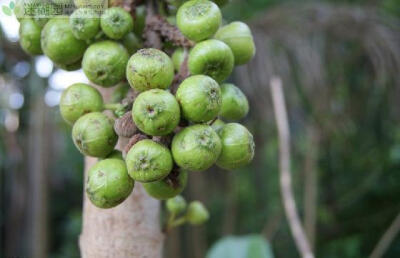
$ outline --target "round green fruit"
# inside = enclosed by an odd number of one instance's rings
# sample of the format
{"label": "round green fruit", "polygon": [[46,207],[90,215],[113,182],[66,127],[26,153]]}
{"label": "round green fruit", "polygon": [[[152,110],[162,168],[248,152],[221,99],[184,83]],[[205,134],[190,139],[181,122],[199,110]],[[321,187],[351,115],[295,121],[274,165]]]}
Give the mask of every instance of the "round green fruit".
{"label": "round green fruit", "polygon": [[60,64],[71,64],[76,62],[81,59],[85,51],[87,46],[85,41],[80,40],[76,39],[72,32],[68,19],[58,18],[53,18],[45,25],[42,31],[41,36],[41,46],[44,53],[47,56],[54,62]]}
{"label": "round green fruit", "polygon": [[75,123],[72,129],[72,137],[75,145],[83,155],[103,158],[110,154],[113,150],[117,142],[118,138],[116,134],[113,129],[114,121],[105,115],[99,112],[94,112],[81,116]]}
{"label": "round green fruit", "polygon": [[241,22],[233,22],[219,29],[215,36],[215,38],[224,42],[230,47],[233,53],[236,66],[237,65],[241,65],[246,63],[250,61],[254,57],[256,50],[252,34],[249,28],[245,23]]}
{"label": "round green fruit", "polygon": [[219,86],[217,82],[210,77],[203,75],[194,75],[186,79],[180,84],[176,93],[176,97],[181,106],[182,110],[182,115],[188,120],[195,123],[200,122],[206,122],[211,120],[215,118],[218,114],[220,110],[221,106],[221,91]]}
{"label": "round green fruit", "polygon": [[72,13],[69,19],[70,24],[72,32],[77,39],[84,40],[88,40],[94,38],[100,30],[100,20],[98,15],[93,9],[85,8],[79,8]]}
{"label": "round green fruit", "polygon": [[20,25],[19,32],[20,40],[20,44],[22,48],[27,54],[32,55],[39,55],[43,53],[41,47],[41,28],[31,19],[22,19]]}
{"label": "round green fruit", "polygon": [[103,107],[103,99],[101,95],[98,90],[94,88],[89,85],[82,83],[76,83],[67,88],[62,94],[59,105],[61,114],[63,118],[67,123],[72,124],[77,120],[83,115],[87,113],[94,112],[98,112],[102,111]]}
{"label": "round green fruit", "polygon": [[107,159],[97,162],[88,172],[88,176],[86,184],[86,191],[91,202],[96,206],[100,208],[111,208],[116,206],[123,202],[130,194],[134,187],[134,182],[128,175],[126,166],[124,161],[119,159]]}
{"label": "round green fruit", "polygon": [[206,0],[192,0],[185,3],[178,9],[177,16],[177,26],[184,36],[191,40],[198,42],[209,38],[213,36],[218,29],[221,24],[222,18],[221,12],[218,6],[214,3],[210,1]]}
{"label": "round green fruit", "polygon": [[181,66],[184,61],[185,56],[184,49],[182,48],[177,48],[174,52],[172,56],[172,60],[174,65],[175,70],[178,72],[179,72]]}
{"label": "round green fruit", "polygon": [[176,214],[178,214],[184,211],[185,210],[187,205],[185,199],[180,195],[178,195],[174,197],[167,200],[166,203],[167,210],[171,213]]}
{"label": "round green fruit", "polygon": [[131,87],[140,92],[147,90],[156,88],[163,89],[167,89],[170,85],[173,79],[174,75],[174,68],[171,58],[163,52],[157,49],[150,48],[146,49],[142,49],[137,52],[129,59],[128,64],[126,70],[126,75]]}
{"label": "round green fruit", "polygon": [[197,201],[194,201],[189,204],[188,209],[186,214],[186,218],[189,223],[193,225],[198,225],[202,224],[208,220],[209,218],[209,214],[207,210],[201,202]]}
{"label": "round green fruit", "polygon": [[240,89],[234,85],[229,83],[221,84],[222,100],[222,106],[220,112],[220,117],[230,120],[238,120],[244,118],[247,114],[249,110],[249,105],[248,101],[246,97]]}
{"label": "round green fruit", "polygon": [[114,89],[111,96],[111,103],[116,103],[120,102],[124,99],[131,88],[127,82],[120,82]]}
{"label": "round green fruit", "polygon": [[107,159],[115,159],[124,160],[123,157],[123,155],[121,151],[117,150],[113,150],[106,158]]}
{"label": "round green fruit", "polygon": [[173,157],[177,165],[182,168],[191,171],[202,171],[207,169],[214,164],[221,152],[221,141],[215,131],[209,125],[193,125],[185,128],[174,136],[171,148]]}
{"label": "round green fruit", "polygon": [[105,87],[109,87],[113,86],[125,78],[125,68],[127,64],[129,57],[127,50],[120,44],[112,41],[102,41],[93,44],[87,49],[84,55],[82,63],[82,67],[85,74],[89,80],[98,85]]}
{"label": "round green fruit", "polygon": [[57,67],[63,70],[68,71],[75,71],[81,69],[82,65],[82,59],[79,60],[71,64],[58,64],[54,63],[56,67]]}
{"label": "round green fruit", "polygon": [[129,54],[129,55],[133,55],[135,53],[140,49],[141,49],[143,44],[142,43],[140,39],[132,32],[131,32],[122,38],[121,42],[127,50]]}
{"label": "round green fruit", "polygon": [[133,20],[131,15],[121,7],[111,7],[104,12],[101,17],[101,23],[100,21],[102,31],[105,33],[107,37],[117,40],[123,38],[127,34],[133,29]]}
{"label": "round green fruit", "polygon": [[165,200],[176,196],[182,192],[185,188],[187,184],[187,172],[183,171],[179,171],[172,170],[170,174],[162,180],[143,184],[144,188],[148,194],[154,198],[161,200]]}
{"label": "round green fruit", "polygon": [[251,162],[254,156],[255,149],[255,145],[252,134],[247,130],[247,128],[237,123],[227,123],[222,129],[219,133],[221,139],[222,145],[222,150],[216,164],[220,167],[225,169],[230,170],[246,165]]}
{"label": "round green fruit", "polygon": [[126,162],[128,170],[129,175],[135,180],[142,182],[151,182],[163,179],[171,172],[173,165],[173,161],[171,155],[170,150],[162,145],[148,139],[145,139],[138,142],[131,148],[126,157]]}
{"label": "round green fruit", "polygon": [[173,131],[179,123],[180,119],[180,108],[178,102],[172,94],[164,90],[156,89],[151,89],[153,90],[146,91],[138,95],[133,105],[132,112],[133,119],[136,125],[140,130],[149,135],[158,136],[167,135]]}
{"label": "round green fruit", "polygon": [[215,39],[211,39],[199,43],[191,50],[189,55],[188,66],[191,74],[202,74],[210,76],[218,82],[221,82],[228,78],[232,71],[234,66],[234,57],[230,47],[223,42]]}

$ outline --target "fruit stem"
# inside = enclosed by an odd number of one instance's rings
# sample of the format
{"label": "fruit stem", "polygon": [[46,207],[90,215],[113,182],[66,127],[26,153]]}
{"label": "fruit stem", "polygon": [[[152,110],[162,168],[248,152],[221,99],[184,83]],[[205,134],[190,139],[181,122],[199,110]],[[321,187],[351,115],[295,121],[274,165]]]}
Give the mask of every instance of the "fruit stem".
{"label": "fruit stem", "polygon": [[118,103],[107,103],[103,105],[103,109],[107,110],[116,111],[124,108],[124,106],[122,104]]}
{"label": "fruit stem", "polygon": [[171,228],[174,227],[180,226],[181,225],[185,223],[186,223],[187,219],[186,216],[182,216],[184,217],[181,217],[173,221],[171,225]]}

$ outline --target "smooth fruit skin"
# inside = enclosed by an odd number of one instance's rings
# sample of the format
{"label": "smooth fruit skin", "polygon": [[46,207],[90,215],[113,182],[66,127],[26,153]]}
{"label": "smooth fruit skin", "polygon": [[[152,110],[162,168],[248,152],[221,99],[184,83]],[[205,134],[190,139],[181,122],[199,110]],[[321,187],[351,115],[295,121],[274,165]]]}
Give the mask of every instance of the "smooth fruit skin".
{"label": "smooth fruit skin", "polygon": [[133,32],[129,32],[128,34],[124,36],[121,40],[121,42],[127,50],[130,56],[131,55],[132,55],[142,48],[142,44],[143,45],[141,41]]}
{"label": "smooth fruit skin", "polygon": [[47,56],[54,62],[60,64],[71,64],[81,59],[85,51],[87,46],[85,41],[79,40],[75,38],[70,27],[68,19],[58,18],[53,18],[45,25],[41,33],[41,46],[44,53]]}
{"label": "smooth fruit skin", "polygon": [[43,53],[41,47],[41,28],[31,19],[22,19],[20,25],[19,32],[20,40],[20,44],[22,48],[27,54],[32,55],[39,55]]}
{"label": "smooth fruit skin", "polygon": [[107,159],[118,159],[123,160],[123,155],[121,151],[117,150],[113,150],[106,158]]}
{"label": "smooth fruit skin", "polygon": [[197,201],[194,201],[189,204],[188,209],[186,215],[186,217],[189,223],[193,225],[198,225],[202,224],[208,220],[209,218],[209,214],[207,210],[201,202]]}
{"label": "smooth fruit skin", "polygon": [[241,22],[233,22],[229,24],[220,28],[216,34],[215,38],[224,42],[230,47],[233,53],[235,61],[235,65],[241,65],[249,62],[254,56],[256,52],[256,49],[251,31],[249,27],[245,23]]}
{"label": "smooth fruit skin", "polygon": [[222,150],[220,155],[216,163],[220,167],[225,169],[230,170],[246,165],[251,162],[254,156],[255,150],[255,145],[252,134],[247,130],[247,128],[237,123],[227,123],[219,133],[221,139],[222,145]]}
{"label": "smooth fruit skin", "polygon": [[108,41],[103,41],[92,44],[86,51],[83,57],[82,66],[84,72],[88,79],[94,83],[101,86],[106,87],[110,87],[115,85],[122,80],[125,76],[125,68],[128,61],[129,57],[127,50],[119,43],[106,40]]}
{"label": "smooth fruit skin", "polygon": [[102,111],[103,107],[103,99],[99,91],[89,85],[82,83],[77,83],[68,87],[62,94],[60,101],[60,111],[63,118],[67,123],[72,124],[77,120],[83,115],[92,112],[98,112]]}
{"label": "smooth fruit skin", "polygon": [[56,67],[57,67],[66,71],[75,71],[81,69],[82,65],[82,59],[79,60],[71,64],[60,64],[54,63]]}
{"label": "smooth fruit skin", "polygon": [[72,13],[69,19],[70,24],[72,32],[77,39],[84,40],[88,40],[94,38],[100,30],[100,19],[96,13],[93,9],[85,8],[79,8]]}
{"label": "smooth fruit skin", "polygon": [[176,18],[177,18],[177,26],[184,36],[191,40],[198,42],[209,38],[213,36],[218,29],[221,24],[222,18],[221,12],[218,6],[214,3],[210,1],[206,0],[192,0],[183,4],[178,10]]}
{"label": "smooth fruit skin", "polygon": [[79,118],[75,123],[72,129],[72,137],[75,145],[82,154],[89,156],[103,158],[110,154],[113,150],[117,142],[118,138],[113,128],[114,123],[113,120],[106,116],[106,115],[99,112],[93,112],[85,115]]}
{"label": "smooth fruit skin", "polygon": [[207,169],[215,163],[221,151],[221,141],[215,131],[210,126],[197,124],[187,127],[174,136],[171,147],[173,157],[177,165],[182,168],[191,171],[202,171]]}
{"label": "smooth fruit skin", "polygon": [[131,193],[134,187],[134,181],[128,175],[126,166],[124,161],[119,159],[107,159],[97,162],[88,172],[88,178],[86,184],[86,192],[91,202],[96,206],[100,208],[111,208],[116,206],[123,202]]}
{"label": "smooth fruit skin", "polygon": [[166,135],[172,132],[180,122],[180,108],[178,102],[172,94],[164,90],[156,89],[151,89],[153,90],[146,91],[138,95],[133,105],[132,112],[132,117],[137,127],[143,132],[149,135],[158,136]]}
{"label": "smooth fruit skin", "polygon": [[169,149],[160,144],[148,139],[146,139],[138,142],[131,148],[126,157],[126,162],[128,170],[129,175],[135,180],[142,182],[153,182],[165,178],[171,171],[173,166],[173,162],[171,154]]}
{"label": "smooth fruit skin", "polygon": [[112,93],[111,98],[111,103],[115,103],[120,102],[124,99],[131,88],[127,82],[121,82],[117,85],[116,85]]}
{"label": "smooth fruit skin", "polygon": [[133,28],[133,20],[131,15],[121,7],[111,7],[104,12],[101,17],[101,23],[100,21],[102,31],[106,34],[107,37],[117,40],[122,38],[130,32]]}
{"label": "smooth fruit skin", "polygon": [[249,109],[249,105],[248,101],[246,97],[240,89],[234,85],[229,83],[221,84],[222,100],[222,106],[220,112],[220,117],[230,120],[239,120],[245,117],[248,113]]}
{"label": "smooth fruit skin", "polygon": [[169,212],[173,214],[178,214],[184,211],[185,210],[187,205],[185,199],[180,195],[178,195],[174,197],[167,200],[166,203],[166,207]]}
{"label": "smooth fruit skin", "polygon": [[223,42],[215,39],[210,39],[196,44],[189,54],[188,65],[190,71],[192,75],[201,74],[208,75],[218,82],[221,82],[228,78],[232,71],[234,66],[234,57],[230,47]]}
{"label": "smooth fruit skin", "polygon": [[172,55],[172,60],[174,65],[175,71],[179,72],[181,66],[184,61],[185,56],[183,48],[177,48]]}
{"label": "smooth fruit skin", "polygon": [[172,82],[174,75],[174,67],[172,61],[168,55],[161,51],[157,49],[151,48],[146,49],[142,49],[137,52],[129,59],[128,64],[126,68],[126,73],[127,79],[132,88],[140,92],[148,90],[157,88],[162,89],[167,89]]}
{"label": "smooth fruit skin", "polygon": [[188,178],[187,172],[183,171],[177,171],[175,174],[173,170],[167,177],[159,181],[148,183],[143,183],[144,188],[148,194],[154,198],[161,200],[165,200],[176,196],[182,192],[185,188],[187,184],[187,176]]}
{"label": "smooth fruit skin", "polygon": [[182,115],[188,120],[195,123],[200,122],[206,122],[211,120],[215,118],[218,114],[220,110],[222,102],[221,93],[220,87],[217,82],[210,77],[203,75],[196,75],[187,78],[180,84],[176,93],[176,97],[181,106],[182,110]]}
{"label": "smooth fruit skin", "polygon": [[216,119],[211,125],[211,126],[214,130],[215,132],[219,133],[220,130],[225,126],[225,122],[220,119]]}

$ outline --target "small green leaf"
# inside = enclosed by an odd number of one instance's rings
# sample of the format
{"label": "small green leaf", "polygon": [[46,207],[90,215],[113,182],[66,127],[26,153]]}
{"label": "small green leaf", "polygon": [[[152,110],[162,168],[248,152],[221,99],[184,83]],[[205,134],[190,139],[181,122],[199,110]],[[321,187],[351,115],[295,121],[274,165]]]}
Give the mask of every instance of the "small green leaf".
{"label": "small green leaf", "polygon": [[14,10],[15,4],[12,0],[9,4],[9,8],[12,10],[13,8]]}
{"label": "small green leaf", "polygon": [[3,5],[2,8],[2,9],[5,15],[6,14],[7,16],[11,16],[12,14],[11,9],[8,7]]}

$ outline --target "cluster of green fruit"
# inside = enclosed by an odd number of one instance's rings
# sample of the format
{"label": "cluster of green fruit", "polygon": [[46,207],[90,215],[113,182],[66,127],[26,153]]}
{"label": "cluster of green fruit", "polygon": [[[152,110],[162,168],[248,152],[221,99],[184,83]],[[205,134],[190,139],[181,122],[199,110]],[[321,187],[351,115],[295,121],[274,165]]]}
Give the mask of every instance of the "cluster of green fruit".
{"label": "cluster of green fruit", "polygon": [[[133,103],[131,113],[134,124],[144,137],[135,143],[123,157],[122,153],[114,150],[118,137],[114,129],[114,119],[104,114],[103,110],[115,107],[111,104],[105,104],[99,90],[84,83],[73,84],[63,92],[60,103],[61,114],[65,121],[72,125],[72,137],[76,146],[82,154],[101,159],[90,169],[87,180],[86,190],[92,203],[101,208],[111,208],[123,202],[130,195],[135,181],[142,182],[147,193],[157,199],[168,199],[179,195],[185,188],[189,171],[203,171],[215,164],[224,169],[231,170],[248,164],[254,157],[254,143],[252,134],[241,124],[233,122],[225,123],[221,119],[230,121],[239,120],[245,117],[250,109],[247,98],[237,86],[224,82],[230,75],[235,65],[247,63],[255,54],[255,47],[249,27],[240,21],[221,26],[222,16],[218,5],[209,0],[189,0],[177,6],[176,24],[182,34],[195,44],[191,49],[176,48],[171,57],[157,48],[140,48],[140,35],[135,35],[133,31],[136,24],[130,13],[119,7],[110,7],[99,16],[91,8],[80,8],[79,0],[75,0],[77,8],[68,19],[54,18],[45,22],[43,29],[34,19],[22,19],[20,32],[22,49],[31,54],[44,54],[60,67],[67,70],[82,69],[91,82],[102,87],[109,87],[126,82],[137,95]],[[175,75],[185,64],[191,74],[178,85],[176,92],[170,90]],[[170,137],[171,141],[165,144],[152,140],[151,137]]]}

